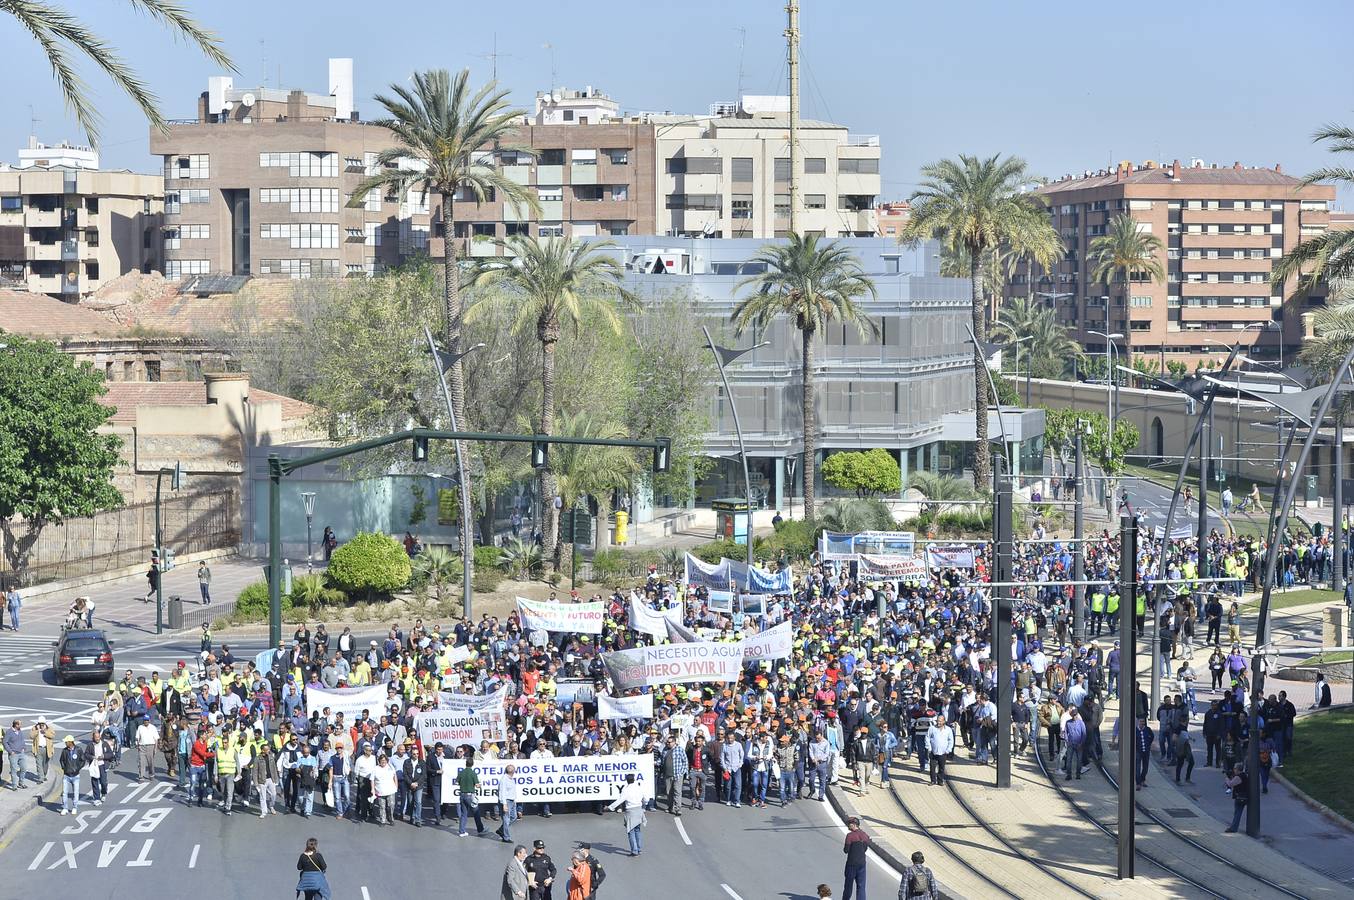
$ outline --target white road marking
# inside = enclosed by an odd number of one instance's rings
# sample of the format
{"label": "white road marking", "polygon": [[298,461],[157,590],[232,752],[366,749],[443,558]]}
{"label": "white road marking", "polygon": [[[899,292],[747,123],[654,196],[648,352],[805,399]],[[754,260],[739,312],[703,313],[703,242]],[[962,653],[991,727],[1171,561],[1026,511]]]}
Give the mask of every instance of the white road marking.
{"label": "white road marking", "polygon": [[[811,810],[815,806],[822,808],[842,835],[848,833],[848,829],[845,824],[838,816],[834,807],[829,803],[817,803],[810,806]],[[867,850],[867,858],[872,861],[889,876],[901,881],[901,873],[895,870],[872,850]]]}
{"label": "white road marking", "polygon": [[681,820],[682,819],[674,819],[675,824],[681,838],[685,845],[691,846],[692,842],[687,833]]}
{"label": "white road marking", "polygon": [[734,891],[728,884],[721,883],[721,888],[734,900],[742,900],[739,894]]}
{"label": "white road marking", "polygon": [[189,870],[195,868],[196,863],[200,847],[200,844],[195,844],[192,851],[188,865]]}

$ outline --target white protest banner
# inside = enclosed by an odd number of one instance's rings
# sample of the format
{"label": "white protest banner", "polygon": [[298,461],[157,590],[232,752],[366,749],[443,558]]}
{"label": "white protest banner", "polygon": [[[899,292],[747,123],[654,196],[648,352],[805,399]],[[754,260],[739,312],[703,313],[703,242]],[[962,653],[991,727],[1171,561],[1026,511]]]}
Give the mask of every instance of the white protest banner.
{"label": "white protest banner", "polygon": [[[479,777],[476,794],[482,803],[496,804],[498,783],[508,765],[514,765],[520,803],[554,803],[612,801],[619,796],[627,775],[634,775],[646,799],[654,799],[653,754],[635,754],[512,760],[490,760],[473,765]],[[442,792],[443,803],[454,804],[459,801],[458,774],[466,766],[463,761],[448,760],[443,769]]]}
{"label": "white protest banner", "polygon": [[790,621],[786,621],[755,635],[745,638],[742,643],[744,661],[785,659],[791,655],[793,640]]}
{"label": "white protest banner", "polygon": [[617,689],[623,691],[641,687],[675,683],[725,682],[737,680],[743,659],[741,643],[694,642],[643,647],[604,653],[602,659]]}
{"label": "white protest banner", "polygon": [[[494,742],[506,740],[506,719],[504,708],[507,693],[505,687],[489,695],[475,695],[438,691],[436,711],[446,717],[464,720],[453,726],[448,722],[447,727],[456,727],[465,730],[479,728],[484,734],[473,739],[458,739],[455,743],[479,743],[480,739]],[[428,746],[440,739],[445,743],[453,742],[446,736],[433,737],[431,743],[420,730],[420,739]]]}
{"label": "white protest banner", "polygon": [[675,732],[683,732],[694,723],[694,716],[690,714],[682,713],[671,716],[669,723],[669,728]]}
{"label": "white protest banner", "polygon": [[924,560],[912,557],[884,557],[861,554],[857,561],[859,578],[878,578],[890,580],[925,580],[927,576],[927,568]]}
{"label": "white protest banner", "polygon": [[688,553],[685,556],[685,584],[690,585],[703,586],[709,589],[716,589],[727,590],[730,585],[731,576],[727,560],[723,560],[718,564],[708,564]]}
{"label": "white protest banner", "polygon": [[598,695],[598,718],[602,720],[625,719],[653,719],[653,693],[636,696],[628,697],[613,697],[606,695]]}
{"label": "white protest banner", "polygon": [[383,684],[362,687],[329,689],[308,688],[304,690],[307,716],[329,707],[332,716],[342,711],[346,723],[350,724],[357,720],[364,709],[368,710],[373,719],[378,719],[383,715],[388,714],[387,687]]}
{"label": "white protest banner", "polygon": [[524,629],[528,631],[540,631],[597,634],[602,633],[605,616],[605,603],[599,602],[562,604],[557,602],[533,601],[518,596],[517,605]]}
{"label": "white protest banner", "polygon": [[482,741],[496,742],[504,738],[495,736],[495,726],[489,717],[453,710],[438,709],[416,713],[413,721],[415,732],[425,748],[430,748],[439,742],[452,747],[468,744],[478,748]]}
{"label": "white protest banner", "polygon": [[632,596],[630,603],[629,624],[632,629],[641,633],[650,635],[658,639],[662,639],[668,636],[667,622],[671,622],[678,626],[682,626],[683,614],[681,606],[675,606],[666,610],[656,610]]}

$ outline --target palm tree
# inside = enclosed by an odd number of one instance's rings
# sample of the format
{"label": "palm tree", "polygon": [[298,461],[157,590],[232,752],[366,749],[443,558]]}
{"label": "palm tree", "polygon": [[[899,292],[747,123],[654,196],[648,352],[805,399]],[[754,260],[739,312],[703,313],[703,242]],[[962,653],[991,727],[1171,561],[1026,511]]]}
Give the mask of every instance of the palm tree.
{"label": "palm tree", "polygon": [[854,324],[862,335],[876,335],[879,329],[856,303],[861,297],[876,297],[876,289],[849,250],[832,241],[820,242],[816,236],[791,234],[787,243],[764,246],[754,261],[765,265],[765,273],[741,280],[737,290],[753,285],[757,291],[737,304],[731,320],[739,334],[749,327],[763,329],[779,315],[790,315],[801,333],[802,352],[801,363],[803,421],[803,464],[805,519],[811,523],[815,517],[816,439],[814,361],[814,339],[819,330],[835,320]]}
{"label": "palm tree", "polygon": [[837,533],[855,534],[864,531],[887,531],[896,528],[896,523],[887,505],[880,499],[835,498],[825,502],[821,511],[821,524],[825,530]]}
{"label": "palm tree", "polygon": [[[1016,260],[1012,254],[1003,252],[1001,248],[994,247],[985,252],[980,260],[981,288],[989,309],[995,308],[995,303],[1003,294]],[[968,248],[942,245],[940,260],[940,274],[945,277],[969,278],[972,270]]]}
{"label": "palm tree", "polygon": [[[1108,289],[1109,282],[1117,276],[1123,279],[1124,306],[1126,314],[1130,315],[1132,286],[1135,276],[1145,275],[1148,284],[1164,278],[1164,269],[1159,257],[1164,245],[1159,237],[1139,229],[1137,223],[1129,213],[1123,213],[1110,220],[1105,234],[1096,237],[1089,243],[1087,259],[1094,265],[1091,274],[1092,281],[1105,283]],[[1131,363],[1130,332],[1125,331],[1125,364]],[[1107,324],[1106,335],[1110,332]]]}
{"label": "palm tree", "polygon": [[[80,127],[94,144],[98,142],[100,116],[83,80],[76,72],[70,57],[71,49],[86,56],[138,105],[151,124],[158,129],[166,128],[166,122],[157,107],[158,100],[135,71],[126,64],[116,50],[66,10],[39,0],[0,0],[0,11],[10,16],[38,42],[61,89],[66,105],[74,114]],[[178,3],[169,0],[131,0],[131,4],[162,24],[177,37],[183,37],[216,64],[237,71],[216,35],[202,28]]]}
{"label": "palm tree", "polygon": [[[557,479],[557,491],[562,500],[562,509],[572,509],[580,500],[591,497],[598,503],[597,536],[604,536],[610,513],[611,491],[627,486],[639,467],[634,454],[623,447],[582,445],[560,445],[553,455],[552,467]],[[616,422],[598,421],[588,412],[562,414],[556,430],[562,436],[611,439],[628,437],[625,428]],[[556,545],[573,544],[573,535]],[[604,549],[604,541],[596,540],[596,549]]]}
{"label": "palm tree", "polygon": [[[460,359],[463,322],[460,275],[454,241],[454,200],[458,190],[467,191],[480,203],[496,193],[509,203],[540,209],[533,192],[508,178],[480,153],[509,141],[523,121],[526,111],[508,106],[507,94],[492,81],[472,93],[468,68],[453,76],[441,69],[413,74],[413,88],[397,83],[389,87],[394,96],[378,94],[374,99],[384,108],[388,116],[372,123],[392,131],[397,143],[376,155],[375,172],[361,179],[348,205],[361,206],[370,190],[401,196],[412,189],[437,195],[441,211],[444,238],[443,293],[445,347],[451,359],[449,387],[458,426],[466,429],[464,369]],[[419,167],[400,166],[401,160],[418,162]]]}
{"label": "palm tree", "polygon": [[1025,338],[1025,351],[1028,361],[1028,371],[1032,376],[1037,370],[1041,377],[1058,377],[1062,375],[1067,361],[1080,355],[1080,346],[1070,338],[1065,327],[1058,323],[1054,311],[1041,303],[1022,297],[1013,297],[998,312],[998,318],[993,327],[993,332],[1012,341]]}
{"label": "palm tree", "polygon": [[1031,180],[1025,162],[1017,157],[979,157],[962,155],[956,160],[945,159],[922,168],[923,184],[909,197],[912,213],[902,239],[936,238],[953,251],[961,249],[968,254],[972,299],[972,327],[977,343],[974,348],[975,432],[974,484],[984,490],[990,483],[990,446],[988,442],[988,404],[987,364],[982,347],[987,335],[987,306],[983,299],[982,264],[985,254],[1003,247],[1016,255],[1030,258],[1048,268],[1062,251],[1062,244],[1045,213],[1042,195],[1020,190]]}
{"label": "palm tree", "polygon": [[[1273,265],[1270,282],[1281,289],[1288,279],[1296,276],[1298,290],[1308,290],[1321,281],[1346,281],[1354,278],[1354,230],[1330,229],[1322,233],[1302,241]],[[1347,126],[1326,125],[1313,135],[1314,142],[1329,142],[1328,150],[1333,153],[1354,153],[1354,129]],[[1346,167],[1329,167],[1316,170],[1304,178],[1300,186],[1305,187],[1319,183],[1333,183],[1347,187],[1354,184],[1354,171]]]}
{"label": "palm tree", "polygon": [[[505,306],[516,313],[511,327],[515,333],[533,325],[542,350],[541,376],[542,388],[539,434],[553,434],[556,411],[555,350],[565,321],[577,330],[585,320],[596,319],[619,335],[622,328],[621,307],[638,307],[639,300],[623,286],[624,270],[620,260],[605,251],[615,247],[612,241],[587,242],[553,238],[538,240],[517,235],[498,243],[514,258],[511,264],[492,264],[481,269],[475,284],[487,289],[483,300],[470,309],[473,316],[496,305]],[[544,555],[553,556],[559,520],[552,501],[556,493],[553,465],[549,464],[539,472],[543,513]]]}
{"label": "palm tree", "polygon": [[939,513],[947,502],[975,500],[979,497],[978,491],[961,479],[926,471],[919,471],[909,475],[908,487],[917,490],[928,502],[923,505],[923,509],[934,514]]}
{"label": "palm tree", "polygon": [[1354,285],[1347,281],[1335,281],[1330,283],[1330,294],[1327,305],[1314,311],[1311,320],[1313,336],[1305,340],[1298,360],[1317,374],[1333,379],[1342,360],[1354,343]]}

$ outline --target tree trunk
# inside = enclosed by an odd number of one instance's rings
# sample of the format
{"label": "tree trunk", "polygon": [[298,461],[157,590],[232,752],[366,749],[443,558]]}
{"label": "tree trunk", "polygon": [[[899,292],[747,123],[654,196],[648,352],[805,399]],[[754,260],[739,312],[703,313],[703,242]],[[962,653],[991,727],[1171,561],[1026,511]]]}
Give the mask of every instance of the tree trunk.
{"label": "tree trunk", "polygon": [[[453,191],[443,190],[440,195],[444,234],[443,296],[444,312],[444,337],[445,349],[455,361],[447,373],[448,387],[457,428],[464,431],[470,428],[465,413],[465,390],[463,362],[460,358],[463,312],[460,290],[458,255],[453,235]],[[463,481],[462,502],[469,500],[473,504],[473,484],[470,478],[469,446],[464,441],[456,441],[455,451],[459,462],[458,473]],[[474,515],[473,505],[462,512],[460,524],[462,551],[464,559],[468,560],[466,572],[473,577],[474,533],[464,526]]]}
{"label": "tree trunk", "polygon": [[[555,415],[555,351],[560,334],[560,326],[556,316],[547,314],[539,318],[537,329],[542,348],[542,401],[540,425],[540,434],[547,435],[552,433]],[[553,562],[558,570],[556,551],[558,539],[559,513],[554,504],[556,485],[554,474],[547,454],[547,464],[539,473],[542,510],[543,558]]]}
{"label": "tree trunk", "polygon": [[598,515],[595,524],[594,553],[607,549],[611,546],[610,539],[609,519],[611,512],[611,493],[607,490],[597,497]]}
{"label": "tree trunk", "polygon": [[802,466],[804,490],[805,521],[811,524],[815,521],[816,440],[815,390],[814,372],[813,327],[801,328],[802,346],[802,395],[803,417],[803,453]]}
{"label": "tree trunk", "polygon": [[972,327],[976,342],[974,347],[975,411],[974,482],[976,490],[983,491],[989,490],[991,467],[990,456],[991,450],[988,438],[988,416],[989,394],[987,367],[983,343],[986,339],[986,312],[980,282],[980,253],[970,248],[970,275],[972,294]]}

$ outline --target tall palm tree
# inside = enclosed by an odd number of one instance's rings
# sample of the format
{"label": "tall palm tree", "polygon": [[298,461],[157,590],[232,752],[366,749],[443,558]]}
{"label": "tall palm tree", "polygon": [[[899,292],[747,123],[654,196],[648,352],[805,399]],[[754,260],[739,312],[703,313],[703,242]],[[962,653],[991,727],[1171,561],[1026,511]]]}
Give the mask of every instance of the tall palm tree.
{"label": "tall palm tree", "polygon": [[[553,455],[552,466],[556,476],[563,509],[570,509],[580,500],[591,496],[598,504],[596,549],[603,549],[610,511],[611,494],[613,490],[626,487],[639,468],[635,455],[624,447],[580,445],[561,445]],[[557,425],[557,433],[564,436],[609,439],[628,438],[627,430],[619,423],[599,420],[587,412],[563,413]],[[573,535],[561,539],[560,544],[573,545]],[[571,558],[571,551],[565,550],[560,556]]]}
{"label": "tall palm tree", "polygon": [[814,340],[818,331],[835,320],[852,324],[864,335],[877,335],[878,327],[856,303],[863,297],[876,297],[876,289],[849,250],[832,241],[820,242],[816,236],[789,235],[787,243],[764,246],[754,261],[765,264],[766,272],[740,281],[738,289],[754,286],[757,291],[737,304],[731,321],[739,333],[750,327],[763,328],[780,315],[790,316],[801,333],[802,352],[801,361],[803,423],[803,461],[805,519],[812,523],[815,517],[816,441],[814,355]]}
{"label": "tall palm tree", "polygon": [[[87,57],[136,103],[153,126],[162,130],[167,125],[157,107],[158,101],[134,69],[128,66],[116,49],[64,9],[41,0],[0,0],[0,12],[9,15],[38,42],[61,89],[66,105],[74,114],[80,127],[94,144],[98,143],[100,115],[83,79],[75,71],[70,54],[72,50]],[[217,36],[203,28],[177,3],[170,0],[131,0],[131,5],[159,22],[175,35],[196,46],[214,63],[236,71]]]}
{"label": "tall palm tree", "polygon": [[1023,297],[1012,297],[1001,309],[993,326],[993,333],[1011,340],[1026,339],[1024,344],[1030,373],[1041,372],[1040,377],[1058,377],[1063,373],[1066,363],[1081,353],[1079,345],[1071,339],[1065,327],[1058,323],[1054,310],[1036,301],[1032,302]]}
{"label": "tall palm tree", "polygon": [[[449,388],[459,427],[466,428],[464,368],[460,359],[463,322],[460,274],[454,237],[454,202],[457,191],[465,189],[480,203],[496,192],[504,201],[539,210],[535,194],[507,177],[480,153],[494,148],[513,138],[526,112],[508,105],[508,93],[491,81],[472,93],[468,68],[452,76],[444,69],[414,73],[411,87],[397,83],[389,86],[393,96],[380,94],[374,97],[388,115],[372,123],[390,129],[397,142],[377,155],[374,173],[364,177],[352,194],[350,206],[362,206],[368,192],[375,190],[403,197],[411,188],[438,196],[444,233],[443,294],[445,348],[454,362],[450,369]],[[420,167],[400,166],[402,160],[414,160]]]}
{"label": "tall palm tree", "polygon": [[[1303,241],[1277,261],[1272,269],[1271,283],[1282,289],[1290,277],[1298,276],[1297,288],[1305,291],[1323,280],[1332,281],[1354,279],[1354,230],[1331,229]],[[1327,149],[1333,153],[1354,153],[1354,129],[1347,126],[1327,125],[1317,131],[1313,137],[1314,142],[1329,142]],[[1305,177],[1300,184],[1304,187],[1319,183],[1333,183],[1347,187],[1354,185],[1354,169],[1341,166],[1321,168]]]}
{"label": "tall palm tree", "polygon": [[1062,250],[1062,243],[1046,215],[1042,195],[1021,190],[1031,180],[1025,162],[1017,157],[959,155],[957,160],[945,159],[922,168],[922,185],[909,197],[912,213],[901,239],[935,238],[953,250],[961,249],[968,254],[972,299],[972,329],[978,342],[973,351],[975,403],[975,486],[985,491],[990,485],[990,452],[987,422],[989,402],[986,363],[982,347],[987,335],[987,306],[983,299],[982,262],[985,254],[1000,246],[1049,268]]}
{"label": "tall palm tree", "polygon": [[[1135,276],[1145,275],[1149,284],[1165,277],[1160,257],[1164,246],[1160,238],[1148,232],[1141,231],[1133,217],[1127,213],[1123,213],[1110,220],[1105,234],[1096,237],[1089,243],[1087,259],[1092,263],[1091,279],[1096,282],[1104,282],[1107,287],[1116,276],[1122,277],[1125,315],[1130,316],[1132,284]],[[1131,330],[1125,330],[1124,364],[1131,364]],[[1114,374],[1110,372],[1109,379],[1114,380]]]}
{"label": "tall palm tree", "polygon": [[[514,258],[511,264],[499,263],[484,267],[476,277],[476,285],[487,289],[482,300],[470,309],[472,317],[498,303],[516,312],[512,327],[515,332],[534,326],[542,352],[541,375],[542,389],[539,434],[554,434],[556,407],[555,353],[564,322],[578,329],[585,320],[596,320],[619,334],[622,328],[621,308],[638,306],[639,300],[624,287],[624,267],[618,259],[606,251],[616,246],[612,241],[588,242],[551,238],[540,240],[516,235],[498,243]],[[540,471],[545,556],[554,555],[558,518],[552,502],[557,490],[551,463]]]}

